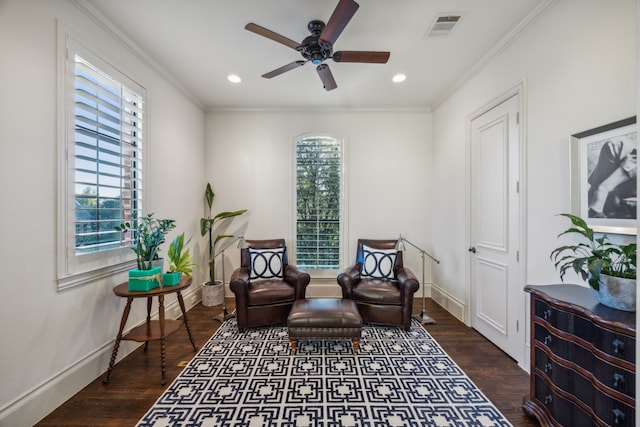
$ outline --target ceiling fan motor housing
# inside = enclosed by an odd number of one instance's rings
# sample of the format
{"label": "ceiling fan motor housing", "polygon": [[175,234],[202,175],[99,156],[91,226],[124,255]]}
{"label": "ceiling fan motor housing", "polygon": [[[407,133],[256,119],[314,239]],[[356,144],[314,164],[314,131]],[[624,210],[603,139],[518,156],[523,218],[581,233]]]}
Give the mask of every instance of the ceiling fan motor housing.
{"label": "ceiling fan motor housing", "polygon": [[319,40],[320,35],[325,26],[325,22],[318,20],[313,20],[308,23],[308,29],[311,33],[311,35],[305,38],[298,49],[304,58],[311,61],[313,64],[318,65],[324,62],[326,59],[331,58],[333,51],[333,46],[329,43]]}

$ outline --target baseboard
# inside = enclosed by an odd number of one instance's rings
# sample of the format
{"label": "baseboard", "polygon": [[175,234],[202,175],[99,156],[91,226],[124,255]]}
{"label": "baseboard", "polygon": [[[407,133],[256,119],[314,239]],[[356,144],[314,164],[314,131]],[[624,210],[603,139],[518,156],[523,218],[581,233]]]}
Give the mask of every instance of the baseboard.
{"label": "baseboard", "polygon": [[462,322],[468,325],[468,324],[465,320],[465,304],[460,300],[452,295],[448,293],[443,289],[436,285],[432,283],[430,291],[431,297],[434,301],[444,308],[455,317]]}
{"label": "baseboard", "polygon": [[335,278],[329,279],[324,279],[314,278],[307,287],[306,294],[307,298],[342,298],[342,292],[340,287],[337,283]]}
{"label": "baseboard", "polygon": [[[0,427],[8,427],[34,425],[83,388],[105,373],[109,363],[115,339],[104,344],[72,365],[64,369],[42,383],[21,395],[0,409]],[[199,302],[201,297],[200,288],[196,287],[183,292],[183,296],[187,310]],[[142,344],[131,341],[122,341],[119,348],[117,362],[132,352]],[[179,304],[176,300],[166,305],[165,310],[169,318],[180,312]],[[131,325],[129,329],[139,325]],[[119,318],[113,321],[119,322]]]}

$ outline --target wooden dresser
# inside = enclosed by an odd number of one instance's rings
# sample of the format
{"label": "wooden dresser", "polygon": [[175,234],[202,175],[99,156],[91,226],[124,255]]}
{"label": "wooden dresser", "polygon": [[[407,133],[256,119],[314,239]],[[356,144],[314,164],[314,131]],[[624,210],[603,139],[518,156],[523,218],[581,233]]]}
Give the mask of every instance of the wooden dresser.
{"label": "wooden dresser", "polygon": [[544,426],[635,426],[635,342],[636,320],[635,314],[609,308],[597,303],[590,288],[564,284],[543,286],[526,286],[525,291],[531,293],[531,336],[530,399],[524,403],[523,409],[529,416],[534,417]]}

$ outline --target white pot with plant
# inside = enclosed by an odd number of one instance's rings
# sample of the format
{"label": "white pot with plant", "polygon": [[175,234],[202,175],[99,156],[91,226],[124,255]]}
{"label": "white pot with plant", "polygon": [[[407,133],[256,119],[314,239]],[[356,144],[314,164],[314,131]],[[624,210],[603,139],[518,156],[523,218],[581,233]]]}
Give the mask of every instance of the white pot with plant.
{"label": "white pot with plant", "polygon": [[617,309],[627,311],[636,311],[636,243],[622,244],[615,244],[609,241],[607,235],[597,236],[581,217],[569,214],[560,214],[571,220],[573,226],[558,235],[576,234],[581,237],[582,241],[573,245],[567,245],[554,249],[550,256],[559,272],[562,281],[566,272],[572,270],[588,283],[592,290],[595,297],[602,304]]}
{"label": "white pot with plant", "polygon": [[205,198],[208,216],[201,218],[200,224],[202,236],[208,235],[209,251],[209,280],[203,284],[202,293],[202,302],[204,306],[214,306],[223,304],[224,294],[224,277],[220,280],[216,280],[215,272],[216,244],[220,241],[227,238],[234,237],[233,235],[219,234],[214,237],[214,227],[219,220],[230,218],[241,215],[248,210],[245,209],[234,211],[221,212],[212,217],[212,208],[215,195],[209,182],[205,190]]}

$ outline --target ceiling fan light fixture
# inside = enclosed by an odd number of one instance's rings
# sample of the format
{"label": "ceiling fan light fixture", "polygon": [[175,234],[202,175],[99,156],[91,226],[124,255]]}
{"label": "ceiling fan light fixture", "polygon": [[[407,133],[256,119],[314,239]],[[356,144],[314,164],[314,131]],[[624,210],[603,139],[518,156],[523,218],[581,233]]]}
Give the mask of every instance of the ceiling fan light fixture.
{"label": "ceiling fan light fixture", "polygon": [[406,80],[406,75],[404,74],[397,74],[393,76],[392,81],[395,83],[400,83]]}
{"label": "ceiling fan light fixture", "polygon": [[242,81],[241,77],[235,74],[231,74],[227,76],[227,80],[233,83],[239,83]]}

